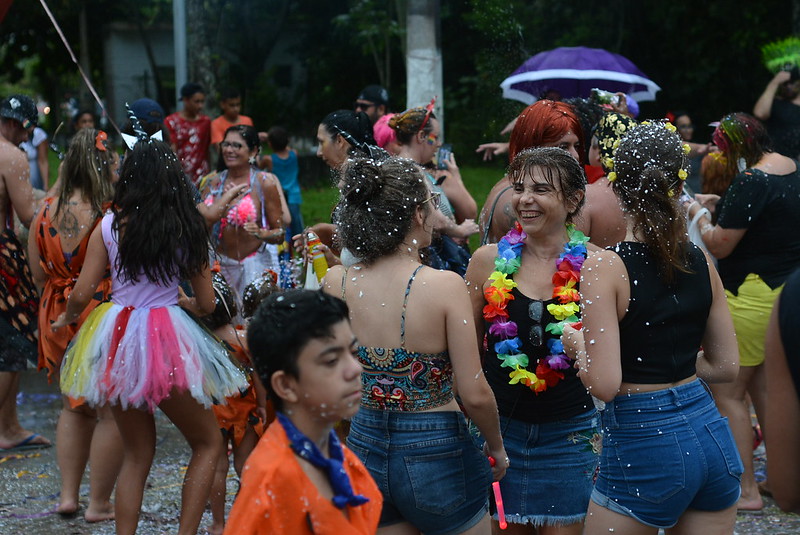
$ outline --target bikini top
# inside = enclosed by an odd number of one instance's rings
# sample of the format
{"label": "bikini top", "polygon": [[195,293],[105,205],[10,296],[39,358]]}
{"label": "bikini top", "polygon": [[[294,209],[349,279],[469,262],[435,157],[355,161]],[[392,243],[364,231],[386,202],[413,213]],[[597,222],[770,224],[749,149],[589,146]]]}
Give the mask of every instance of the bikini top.
{"label": "bikini top", "polygon": [[[445,405],[453,399],[453,370],[447,350],[433,354],[408,351],[405,347],[405,318],[409,294],[416,275],[423,266],[421,265],[415,269],[408,282],[405,292],[401,316],[400,348],[387,348],[358,346],[358,358],[363,367],[361,406],[371,409],[393,411],[421,411]],[[345,299],[345,287],[347,276],[346,272],[342,282],[342,299]]]}
{"label": "bikini top", "polygon": [[[255,206],[252,196],[253,189],[256,188],[261,198],[261,191],[257,183],[257,173],[251,169],[250,176],[250,185],[243,196],[233,205],[229,207],[225,216],[220,222],[219,233],[228,225],[239,228],[243,227],[245,223],[256,221],[257,217]],[[225,182],[228,176],[228,171],[226,170],[220,174],[220,180],[218,185],[212,189],[207,197],[204,201],[206,205],[211,205],[217,197],[223,193]],[[269,225],[266,218],[263,199],[261,199],[261,227],[268,229]]]}

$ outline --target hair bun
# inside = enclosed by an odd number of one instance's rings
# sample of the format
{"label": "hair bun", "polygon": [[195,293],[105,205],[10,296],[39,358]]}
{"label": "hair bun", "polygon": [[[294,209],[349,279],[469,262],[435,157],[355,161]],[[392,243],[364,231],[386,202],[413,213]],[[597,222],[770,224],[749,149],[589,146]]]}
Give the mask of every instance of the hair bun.
{"label": "hair bun", "polygon": [[360,176],[361,179],[355,183],[351,182],[347,185],[342,193],[344,199],[352,206],[358,206],[365,205],[379,194],[385,183],[385,178],[374,161],[367,159],[359,159],[351,161],[348,165],[349,168],[347,172],[352,176]]}

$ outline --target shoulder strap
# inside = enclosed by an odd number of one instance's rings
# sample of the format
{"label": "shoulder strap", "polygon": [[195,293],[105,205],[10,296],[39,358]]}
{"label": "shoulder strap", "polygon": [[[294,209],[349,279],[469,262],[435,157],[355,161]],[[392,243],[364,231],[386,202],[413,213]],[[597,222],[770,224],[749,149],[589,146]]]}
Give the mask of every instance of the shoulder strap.
{"label": "shoulder strap", "polygon": [[494,213],[499,200],[504,193],[514,186],[507,186],[498,193],[494,200],[492,204],[481,241],[481,245],[486,245],[488,242],[489,234]]}
{"label": "shoulder strap", "polygon": [[401,316],[401,330],[400,334],[401,342],[401,347],[404,348],[405,338],[405,319],[408,299],[410,292],[412,284],[419,270],[422,269],[423,265],[419,265],[414,271],[409,279],[405,292]]}
{"label": "shoulder strap", "polygon": [[261,208],[261,224],[262,228],[268,229],[270,228],[266,217],[265,208],[265,201],[263,189],[263,179],[259,180],[261,172],[257,172],[251,168],[251,175],[250,180],[251,186],[251,190],[256,189],[260,200]]}
{"label": "shoulder strap", "polygon": [[346,285],[347,274],[349,268],[345,268],[345,271],[342,278],[341,291],[341,300],[346,301],[345,291],[346,289],[345,285]]}

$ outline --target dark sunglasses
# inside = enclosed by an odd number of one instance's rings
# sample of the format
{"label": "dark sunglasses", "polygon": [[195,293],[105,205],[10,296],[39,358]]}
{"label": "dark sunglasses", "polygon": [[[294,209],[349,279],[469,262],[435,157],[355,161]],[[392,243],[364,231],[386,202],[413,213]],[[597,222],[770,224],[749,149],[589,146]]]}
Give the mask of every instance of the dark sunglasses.
{"label": "dark sunglasses", "polygon": [[375,107],[377,105],[375,103],[367,102],[362,102],[356,101],[354,104],[354,109],[355,111],[362,110],[367,110],[371,108],[371,107]]}
{"label": "dark sunglasses", "polygon": [[529,303],[528,310],[528,314],[530,319],[536,322],[530,329],[529,338],[533,346],[541,346],[544,342],[544,335],[541,323],[544,307],[544,301],[533,300]]}

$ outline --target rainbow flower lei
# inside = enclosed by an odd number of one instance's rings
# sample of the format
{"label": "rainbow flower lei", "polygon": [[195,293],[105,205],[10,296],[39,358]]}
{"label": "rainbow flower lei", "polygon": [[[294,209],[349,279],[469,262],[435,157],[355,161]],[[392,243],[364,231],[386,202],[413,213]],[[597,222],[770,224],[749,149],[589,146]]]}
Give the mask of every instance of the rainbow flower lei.
{"label": "rainbow flower lei", "polygon": [[547,310],[557,321],[548,324],[544,330],[555,337],[547,340],[548,355],[538,360],[535,372],[528,371],[529,357],[520,351],[522,343],[518,336],[518,325],[510,319],[506,309],[510,300],[514,299],[511,290],[518,285],[510,278],[520,269],[522,249],[527,236],[518,222],[498,243],[498,255],[495,260],[495,269],[489,277],[491,284],[483,293],[487,303],[483,310],[484,319],[490,323],[489,333],[499,338],[494,348],[502,367],[510,368],[509,384],[523,384],[538,394],[555,385],[565,377],[561,370],[568,369],[573,363],[565,353],[560,338],[564,327],[568,323],[580,329],[579,306],[580,296],[577,289],[581,268],[587,256],[586,242],[590,239],[572,225],[567,225],[568,240],[556,263],[556,271],[552,279],[554,287],[553,296],[559,303],[547,305]]}

